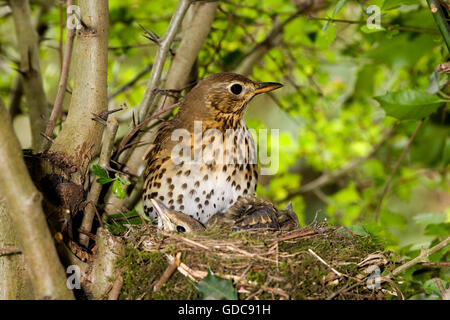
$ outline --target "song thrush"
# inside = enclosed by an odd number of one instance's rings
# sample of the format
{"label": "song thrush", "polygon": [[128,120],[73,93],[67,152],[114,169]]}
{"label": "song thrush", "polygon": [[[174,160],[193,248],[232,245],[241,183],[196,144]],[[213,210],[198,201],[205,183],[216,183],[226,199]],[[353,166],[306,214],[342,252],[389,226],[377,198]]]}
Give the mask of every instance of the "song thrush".
{"label": "song thrush", "polygon": [[224,213],[218,213],[212,216],[204,225],[190,216],[176,210],[171,210],[159,201],[155,199],[151,199],[158,217],[158,228],[165,231],[184,233],[198,233],[219,228],[222,230],[236,231],[249,230],[282,230],[287,231],[297,229],[300,225],[296,214],[292,209],[291,203],[287,206],[285,210],[278,210],[271,202],[251,196],[239,197],[237,201]]}
{"label": "song thrush", "polygon": [[279,83],[269,82],[257,83],[241,75],[233,73],[219,73],[202,80],[185,96],[175,117],[161,126],[154,142],[154,146],[150,153],[144,176],[144,185],[143,200],[145,213],[152,217],[156,217],[150,198],[157,199],[170,209],[180,211],[204,223],[217,212],[224,212],[242,195],[255,195],[258,174],[256,160],[256,153],[253,139],[243,119],[243,115],[247,105],[255,95],[271,91],[281,87]]}

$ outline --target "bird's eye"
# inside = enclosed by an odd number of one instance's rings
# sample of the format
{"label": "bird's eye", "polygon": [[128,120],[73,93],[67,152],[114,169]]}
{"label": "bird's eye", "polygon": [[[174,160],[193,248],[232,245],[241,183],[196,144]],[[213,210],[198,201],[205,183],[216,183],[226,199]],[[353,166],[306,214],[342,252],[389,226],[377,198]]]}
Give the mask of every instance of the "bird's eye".
{"label": "bird's eye", "polygon": [[186,229],[182,226],[177,226],[177,232],[182,233],[186,232]]}
{"label": "bird's eye", "polygon": [[238,95],[242,92],[242,85],[235,83],[237,84],[233,84],[230,88],[230,90],[233,94]]}

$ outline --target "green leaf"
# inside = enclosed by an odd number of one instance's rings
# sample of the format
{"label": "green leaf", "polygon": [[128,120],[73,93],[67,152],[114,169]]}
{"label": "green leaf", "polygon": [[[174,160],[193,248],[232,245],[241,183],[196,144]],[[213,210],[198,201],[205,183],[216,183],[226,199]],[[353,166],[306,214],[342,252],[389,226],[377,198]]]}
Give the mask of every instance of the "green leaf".
{"label": "green leaf", "polygon": [[386,0],[383,5],[383,9],[386,10],[392,9],[400,6],[401,5],[408,5],[421,4],[416,0]]}
{"label": "green leaf", "polygon": [[450,233],[450,223],[442,223],[440,224],[430,224],[426,226],[425,231],[425,235],[432,236],[438,236],[445,237],[449,235]]}
{"label": "green leaf", "polygon": [[206,277],[193,286],[199,291],[201,295],[203,300],[238,300],[237,291],[234,287],[231,281],[215,276],[211,270],[209,269]]}
{"label": "green leaf", "polygon": [[107,171],[102,168],[98,165],[93,165],[92,168],[93,173],[97,176],[101,178],[109,178]]}
{"label": "green leaf", "polygon": [[374,27],[376,26],[374,25],[371,26],[375,26],[371,28],[368,27],[368,25],[364,25],[359,29],[363,32],[368,34],[373,33],[379,32],[382,31],[386,31],[386,29],[384,27],[380,26]]}
{"label": "green leaf", "polygon": [[428,116],[436,111],[445,100],[424,91],[416,90],[403,90],[405,91],[400,91],[388,93],[383,96],[374,97],[385,111],[387,115],[402,120],[411,119],[418,120]]}
{"label": "green leaf", "polygon": [[439,224],[445,221],[446,217],[446,215],[442,213],[420,213],[422,214],[418,214],[413,217],[414,221],[418,224],[425,226],[432,224]]}
{"label": "green leaf", "polygon": [[[340,11],[345,4],[346,4],[347,0],[339,0],[335,7],[331,16],[331,18],[334,18],[336,14]],[[330,21],[326,21],[325,26],[324,24],[323,30],[326,30],[328,28],[329,22]]]}
{"label": "green leaf", "polygon": [[121,199],[125,198],[126,194],[122,183],[118,180],[115,180],[112,186],[112,190],[114,195],[118,198]]}
{"label": "green leaf", "polygon": [[[441,296],[441,293],[437,284],[436,279],[436,278],[428,280],[423,284],[423,288],[427,294],[436,294],[440,296]],[[445,289],[447,287],[447,283],[445,280],[441,279],[442,284]]]}
{"label": "green leaf", "polygon": [[360,225],[351,225],[347,226],[349,230],[350,230],[355,234],[361,236],[369,236],[369,233]]}
{"label": "green leaf", "polygon": [[126,180],[121,177],[120,176],[120,175],[116,173],[115,175],[115,179],[119,181],[124,185],[130,185],[130,182]]}
{"label": "green leaf", "polygon": [[100,177],[102,178],[98,178],[96,181],[101,184],[103,184],[101,185],[111,182],[116,180],[112,178],[106,178]]}
{"label": "green leaf", "polygon": [[320,30],[317,37],[316,41],[316,45],[320,48],[322,49],[326,49],[332,44],[336,37],[336,31],[337,29],[335,24],[333,24],[326,30]]}

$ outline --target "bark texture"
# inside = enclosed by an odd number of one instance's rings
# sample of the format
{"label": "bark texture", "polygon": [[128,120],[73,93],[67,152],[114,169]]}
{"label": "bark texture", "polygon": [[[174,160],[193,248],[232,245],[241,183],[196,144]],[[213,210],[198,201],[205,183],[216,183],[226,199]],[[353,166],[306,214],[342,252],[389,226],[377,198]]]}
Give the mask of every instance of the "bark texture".
{"label": "bark texture", "polygon": [[98,151],[104,127],[103,125],[91,119],[93,113],[99,114],[107,109],[107,66],[108,26],[108,0],[80,0],[78,4],[81,12],[81,18],[85,26],[77,31],[77,39],[74,52],[74,86],[68,114],[62,130],[50,148],[49,154],[54,155],[60,160],[51,162],[55,165],[68,169],[71,173],[77,172],[70,177],[73,182],[80,184],[84,183],[84,177],[91,159]]}
{"label": "bark texture", "polygon": [[[26,267],[29,273],[34,293],[34,297],[38,299],[69,299],[73,298],[72,292],[66,287],[66,277],[57,255],[53,239],[49,231],[41,203],[42,197],[34,185],[23,160],[22,151],[9,120],[6,108],[0,102],[0,123],[4,124],[0,132],[0,193],[5,199],[9,210],[9,214],[22,250],[25,257]],[[4,229],[7,219],[3,218],[1,222]]]}

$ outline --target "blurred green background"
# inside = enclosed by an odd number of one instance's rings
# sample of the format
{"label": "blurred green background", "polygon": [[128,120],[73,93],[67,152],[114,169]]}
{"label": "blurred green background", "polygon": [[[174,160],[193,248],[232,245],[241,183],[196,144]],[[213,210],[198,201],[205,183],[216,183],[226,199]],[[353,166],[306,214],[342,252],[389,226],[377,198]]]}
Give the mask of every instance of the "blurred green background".
{"label": "blurred green background", "polygon": [[[256,98],[249,107],[246,117],[249,128],[272,128],[280,130],[279,169],[275,175],[261,177],[258,194],[284,207],[290,200],[303,224],[326,219],[333,224],[345,224],[358,234],[370,234],[384,242],[387,250],[392,250],[402,258],[413,258],[421,247],[429,247],[450,234],[450,191],[449,174],[450,150],[450,130],[448,74],[436,72],[438,65],[447,61],[448,51],[425,1],[405,0],[351,1],[319,1],[325,8],[292,19],[302,1],[276,0],[220,1],[211,32],[198,57],[199,79],[217,72],[237,70],[240,64],[268,35],[275,26],[288,21],[267,51],[252,67],[249,75],[253,80],[282,82],[286,86],[271,96]],[[173,0],[110,0],[110,17],[108,87],[111,94],[144,70],[154,59],[155,45],[147,40],[139,24],[159,35],[163,35],[177,3]],[[60,12],[57,3],[52,1],[31,1],[33,16],[41,28],[40,57],[45,89],[51,102],[55,100],[60,71],[59,41],[60,37]],[[18,76],[16,71],[19,58],[12,19],[7,7],[0,5],[0,95],[7,104],[11,104],[12,90]],[[431,279],[438,277],[446,284],[450,279],[450,268],[429,268],[418,266],[409,270],[404,276],[409,281],[403,290],[413,298],[439,298]],[[389,111],[392,104],[395,108],[414,106],[430,111],[393,179],[380,210],[378,222],[374,217],[385,185],[397,160],[407,144],[421,116],[403,117]],[[110,99],[109,109],[126,104],[131,110],[142,98],[148,76],[148,71],[132,87]],[[26,104],[23,100],[13,112],[15,129],[24,148],[29,147],[30,139],[26,116]],[[371,14],[366,9],[371,5],[378,5],[382,27],[372,31],[365,23]],[[306,192],[299,188],[322,176],[330,178],[322,185]],[[450,261],[448,248],[432,256],[429,261]],[[130,121],[122,121],[118,136],[124,136],[130,128]],[[413,98],[396,97],[395,92],[413,92]],[[130,112],[122,112],[122,120],[129,119]],[[332,18],[340,21],[326,21],[316,18]],[[70,101],[66,95],[65,107]],[[350,165],[349,170],[339,173]]]}

